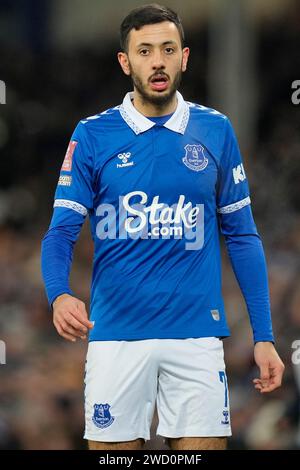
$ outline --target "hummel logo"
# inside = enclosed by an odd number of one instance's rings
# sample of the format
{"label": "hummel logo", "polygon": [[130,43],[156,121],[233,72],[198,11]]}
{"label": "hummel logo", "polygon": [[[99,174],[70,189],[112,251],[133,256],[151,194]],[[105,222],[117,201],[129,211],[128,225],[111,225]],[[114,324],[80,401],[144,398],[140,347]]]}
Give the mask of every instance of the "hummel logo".
{"label": "hummel logo", "polygon": [[122,159],[122,164],[118,164],[117,162],[117,168],[120,168],[134,165],[134,161],[128,162],[128,160],[131,156],[131,152],[126,152],[118,154],[118,157],[121,161]]}
{"label": "hummel logo", "polygon": [[121,159],[123,163],[127,163],[127,162],[131,155],[131,152],[126,152],[128,153],[122,153],[118,154],[118,158],[120,158]]}

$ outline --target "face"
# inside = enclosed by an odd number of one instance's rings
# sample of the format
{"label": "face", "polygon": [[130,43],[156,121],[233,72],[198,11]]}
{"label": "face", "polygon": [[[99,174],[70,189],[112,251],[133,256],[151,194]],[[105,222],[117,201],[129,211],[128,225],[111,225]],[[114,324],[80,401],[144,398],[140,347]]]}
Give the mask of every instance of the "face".
{"label": "face", "polygon": [[162,106],[171,101],[180,83],[182,74],[186,69],[189,52],[188,48],[182,49],[179,32],[175,24],[166,20],[165,22],[145,26],[138,30],[134,29],[130,31],[128,39],[128,53],[119,53],[118,58],[124,73],[131,76],[135,90],[139,93],[144,102],[150,103],[157,106]]}

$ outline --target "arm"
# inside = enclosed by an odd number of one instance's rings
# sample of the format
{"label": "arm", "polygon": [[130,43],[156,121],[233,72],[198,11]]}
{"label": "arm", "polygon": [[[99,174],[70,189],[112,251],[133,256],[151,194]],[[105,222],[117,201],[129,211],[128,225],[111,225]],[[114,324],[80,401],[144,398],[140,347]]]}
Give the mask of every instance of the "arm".
{"label": "arm", "polygon": [[93,206],[92,171],[93,165],[87,136],[83,125],[79,124],[74,132],[63,163],[55,195],[54,210],[50,226],[42,241],[41,262],[42,272],[49,304],[53,307],[53,322],[59,334],[70,341],[75,341],[79,337],[84,339],[89,328],[94,326],[88,319],[88,315],[84,303],[75,297],[69,286],[69,277],[73,255],[73,249],[86,216]]}
{"label": "arm", "polygon": [[284,366],[276,351],[273,342],[274,340],[272,328],[269,293],[266,262],[263,248],[261,240],[257,232],[250,206],[229,214],[225,214],[221,216],[221,231],[224,236],[227,249],[235,275],[244,297],[247,307],[253,332],[254,340],[255,344],[254,349],[254,355],[255,361],[260,370],[260,377],[253,380],[255,388],[262,393],[270,392],[279,387],[281,384]]}
{"label": "arm", "polygon": [[[41,268],[49,303],[53,309],[53,321],[56,329],[61,336],[73,342],[78,338],[85,339],[88,329],[92,328],[92,324],[88,319],[88,315],[84,303],[74,296],[69,286],[69,277],[73,255],[73,248],[80,231],[83,222],[68,227],[66,219],[64,227],[49,228],[42,241],[41,260]],[[78,218],[80,217],[67,212],[65,218]],[[53,217],[54,222],[58,216],[54,214],[60,209],[55,209]]]}
{"label": "arm", "polygon": [[217,191],[217,203],[221,233],[224,235],[227,249],[234,272],[246,302],[254,337],[254,355],[255,361],[260,370],[260,378],[254,379],[255,388],[263,393],[271,391],[280,386],[283,374],[284,366],[274,347],[274,340],[272,328],[267,271],[263,246],[254,222],[251,210],[248,184],[236,137],[230,122],[226,117],[224,121],[224,132],[223,149],[220,161]]}

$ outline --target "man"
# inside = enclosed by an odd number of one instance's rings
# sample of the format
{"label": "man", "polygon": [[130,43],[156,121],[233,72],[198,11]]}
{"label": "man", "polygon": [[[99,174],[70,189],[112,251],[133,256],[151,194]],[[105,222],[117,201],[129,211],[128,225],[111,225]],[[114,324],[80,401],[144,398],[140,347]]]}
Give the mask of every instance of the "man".
{"label": "man", "polygon": [[[254,380],[255,388],[264,394],[280,386],[284,367],[273,345],[267,278],[263,248],[252,217],[248,185],[235,136],[228,118],[214,110],[185,101],[177,89],[188,62],[189,50],[184,44],[184,33],[178,16],[168,8],[153,4],[134,9],[121,24],[121,47],[118,59],[124,73],[132,78],[134,90],[126,95],[121,105],[80,121],[72,137],[63,163],[55,197],[53,218],[42,245],[42,267],[49,303],[53,306],[54,324],[59,334],[72,342],[89,334],[85,382],[86,438],[91,449],[139,449],[150,436],[149,432],[156,401],[159,420],[158,433],[167,439],[171,449],[226,449],[226,436],[231,436],[228,390],[223,354],[222,338],[229,335],[221,292],[221,276],[218,223],[225,239],[233,267],[247,304],[254,335],[254,354],[261,376]],[[95,250],[93,268],[90,321],[84,304],[71,292],[68,281],[73,247],[87,213],[90,217]]]}

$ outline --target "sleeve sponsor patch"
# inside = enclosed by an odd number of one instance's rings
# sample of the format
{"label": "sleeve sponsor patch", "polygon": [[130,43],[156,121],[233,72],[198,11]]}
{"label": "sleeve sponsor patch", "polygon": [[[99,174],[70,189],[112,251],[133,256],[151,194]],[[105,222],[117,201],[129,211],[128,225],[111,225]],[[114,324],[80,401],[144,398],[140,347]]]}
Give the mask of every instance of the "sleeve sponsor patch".
{"label": "sleeve sponsor patch", "polygon": [[72,160],[74,151],[78,142],[76,141],[70,141],[68,146],[64,160],[62,166],[61,170],[64,171],[71,171],[72,167]]}
{"label": "sleeve sponsor patch", "polygon": [[58,182],[58,185],[63,186],[71,186],[72,180],[72,176],[64,175],[60,175]]}
{"label": "sleeve sponsor patch", "polygon": [[234,182],[236,184],[238,184],[246,179],[246,176],[244,168],[242,163],[238,165],[236,165],[238,166],[232,169]]}

